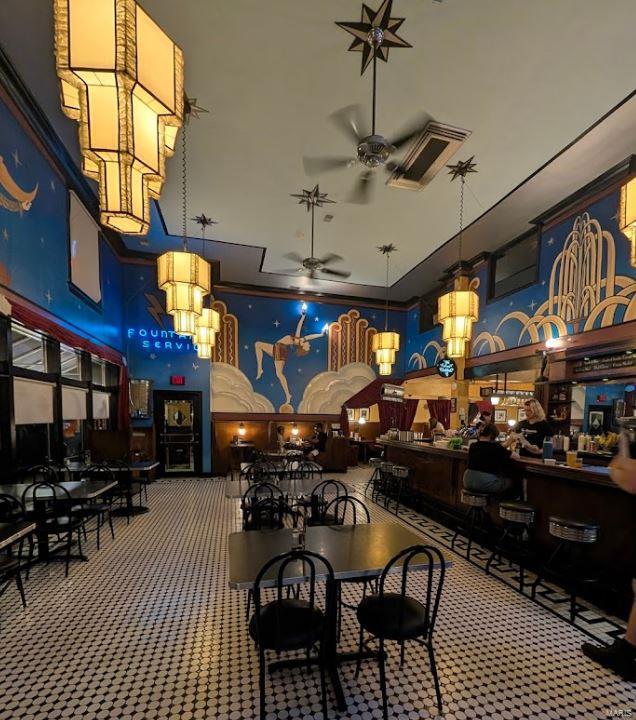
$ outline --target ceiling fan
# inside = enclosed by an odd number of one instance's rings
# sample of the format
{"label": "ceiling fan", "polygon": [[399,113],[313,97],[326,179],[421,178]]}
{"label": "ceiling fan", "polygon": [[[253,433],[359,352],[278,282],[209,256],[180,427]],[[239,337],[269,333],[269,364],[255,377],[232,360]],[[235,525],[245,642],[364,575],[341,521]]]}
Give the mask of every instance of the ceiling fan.
{"label": "ceiling fan", "polygon": [[314,252],[314,241],[315,207],[321,207],[326,203],[335,203],[335,201],[327,198],[327,193],[321,193],[318,184],[311,190],[304,190],[300,193],[290,195],[295,198],[299,198],[299,204],[304,204],[311,215],[311,237],[310,256],[305,258],[298,253],[293,252],[285,255],[286,259],[296,262],[300,266],[291,269],[276,271],[281,274],[303,273],[312,279],[316,278],[317,272],[330,277],[344,278],[350,277],[351,272],[333,269],[329,265],[336,262],[342,261],[342,257],[334,253],[330,253],[321,258],[315,257]]}
{"label": "ceiling fan", "polygon": [[371,63],[373,68],[371,127],[370,132],[364,119],[362,105],[350,105],[328,116],[334,125],[356,143],[356,157],[347,156],[315,158],[303,157],[306,174],[313,175],[354,166],[358,161],[366,168],[360,174],[348,202],[364,204],[370,202],[372,187],[377,174],[376,170],[381,167],[393,174],[400,164],[390,158],[424,129],[431,118],[427,115],[420,118],[392,139],[388,139],[376,132],[376,104],[377,98],[376,83],[377,57],[387,62],[390,47],[412,47],[396,34],[404,19],[390,17],[392,0],[385,0],[376,12],[363,4],[361,22],[341,22],[335,23],[355,37],[348,50],[362,52],[362,75]]}

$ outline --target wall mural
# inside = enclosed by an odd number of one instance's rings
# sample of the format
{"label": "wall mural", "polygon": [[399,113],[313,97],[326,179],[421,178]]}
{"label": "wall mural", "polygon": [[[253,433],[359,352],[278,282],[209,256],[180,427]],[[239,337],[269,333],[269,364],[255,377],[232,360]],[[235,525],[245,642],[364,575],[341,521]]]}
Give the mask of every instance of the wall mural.
{"label": "wall mural", "polygon": [[368,320],[362,318],[358,310],[352,309],[348,313],[340,315],[337,321],[331,324],[328,329],[329,341],[328,352],[329,370],[337,371],[342,367],[351,363],[362,363],[373,366],[372,338],[379,331],[374,327],[370,327]]}
{"label": "wall mural", "polygon": [[[621,192],[615,191],[544,232],[541,238],[537,283],[496,300],[488,300],[486,289],[488,285],[488,269],[486,265],[481,267],[470,283],[480,294],[480,319],[476,327],[471,350],[473,357],[544,341],[552,337],[565,336],[636,320],[636,271],[630,264],[630,244],[618,228],[617,215]],[[407,327],[409,346],[409,370],[432,366],[442,347],[440,327],[421,335],[416,331],[420,313],[416,309],[409,312]]]}

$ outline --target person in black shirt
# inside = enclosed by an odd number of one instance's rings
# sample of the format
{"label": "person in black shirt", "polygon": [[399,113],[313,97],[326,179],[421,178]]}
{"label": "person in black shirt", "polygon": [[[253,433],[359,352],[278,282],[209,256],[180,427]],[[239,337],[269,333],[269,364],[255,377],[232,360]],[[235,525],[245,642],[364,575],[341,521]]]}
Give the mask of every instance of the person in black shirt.
{"label": "person in black shirt", "polygon": [[546,420],[544,411],[538,400],[531,398],[524,403],[526,415],[526,419],[517,423],[511,435],[504,444],[508,447],[516,441],[520,439],[521,443],[520,455],[528,457],[537,457],[542,455],[543,445],[544,438],[553,436],[553,430]]}
{"label": "person in black shirt", "polygon": [[519,457],[496,441],[499,433],[495,425],[487,424],[481,428],[478,440],[469,446],[468,457],[468,465],[463,477],[464,488],[471,491],[483,493],[500,493],[510,488],[519,473],[519,468],[514,459]]}
{"label": "person in black shirt", "polygon": [[309,441],[313,444],[314,448],[310,453],[313,457],[317,456],[320,452],[324,452],[326,448],[327,434],[324,432],[322,423],[319,422],[315,425],[313,434]]}

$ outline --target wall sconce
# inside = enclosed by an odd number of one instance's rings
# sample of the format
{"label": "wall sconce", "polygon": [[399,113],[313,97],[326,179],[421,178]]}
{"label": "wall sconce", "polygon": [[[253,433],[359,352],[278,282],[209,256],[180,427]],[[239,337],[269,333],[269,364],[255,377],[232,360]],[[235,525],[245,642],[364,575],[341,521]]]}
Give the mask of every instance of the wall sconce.
{"label": "wall sconce", "polygon": [[239,426],[238,432],[241,437],[245,436],[246,432],[246,429],[243,422],[241,422]]}
{"label": "wall sconce", "polygon": [[361,425],[363,425],[367,422],[365,417],[363,416],[361,416],[358,420],[358,424]]}
{"label": "wall sconce", "polygon": [[507,422],[508,426],[511,428],[515,427],[516,423],[516,421],[512,419],[509,419]]}
{"label": "wall sconce", "polygon": [[298,436],[299,432],[299,430],[296,423],[293,423],[291,433],[294,437]]}

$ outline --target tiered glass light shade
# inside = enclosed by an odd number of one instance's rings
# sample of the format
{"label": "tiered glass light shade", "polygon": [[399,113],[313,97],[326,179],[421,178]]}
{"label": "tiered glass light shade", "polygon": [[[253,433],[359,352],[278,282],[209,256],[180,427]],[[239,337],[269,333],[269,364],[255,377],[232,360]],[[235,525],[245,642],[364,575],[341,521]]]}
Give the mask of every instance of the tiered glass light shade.
{"label": "tiered glass light shade", "polygon": [[392,367],[396,359],[396,353],[399,349],[400,345],[400,337],[398,333],[390,331],[386,331],[375,334],[372,339],[372,349],[375,354],[375,359],[378,366],[378,373],[382,376],[389,376],[392,372]]}
{"label": "tiered glass light shade", "polygon": [[150,198],[158,198],[166,175],[164,160],[174,152],[177,130],[184,123],[183,52],[145,12],[134,0],[54,0],[56,68],[61,85],[61,101],[64,114],[78,121],[83,173],[98,181],[102,223],[126,234],[143,235],[148,231],[150,219]]}
{"label": "tiered glass light shade", "polygon": [[636,268],[636,177],[621,188],[621,194],[618,219],[620,230],[627,236],[631,243],[631,265]]}
{"label": "tiered glass light shade", "polygon": [[479,299],[477,293],[471,290],[453,290],[438,299],[438,320],[443,326],[443,339],[446,343],[446,357],[456,358],[465,356],[467,342],[472,338],[472,324],[478,320],[479,314]]}
{"label": "tiered glass light shade", "polygon": [[203,312],[203,299],[211,290],[211,278],[210,267],[206,260],[196,254],[185,251],[170,251],[165,253],[158,258],[158,286],[166,292],[166,309],[169,314],[173,315],[175,332],[184,335],[195,335],[197,331],[197,323]]}
{"label": "tiered glass light shade", "polygon": [[201,315],[198,319],[196,327],[195,341],[197,345],[197,353],[199,358],[204,359],[211,359],[213,350],[216,343],[216,335],[220,330],[220,316],[218,312],[209,308],[204,308]]}

